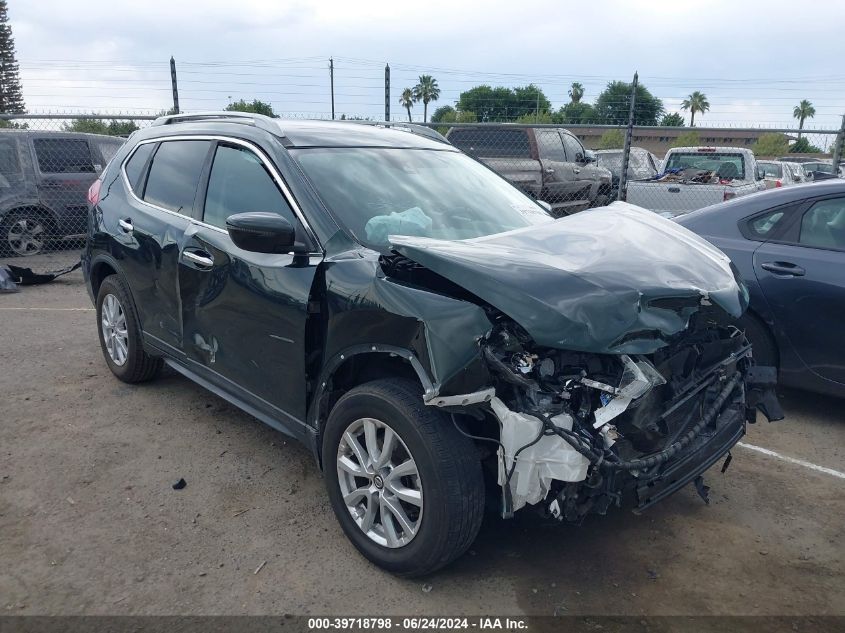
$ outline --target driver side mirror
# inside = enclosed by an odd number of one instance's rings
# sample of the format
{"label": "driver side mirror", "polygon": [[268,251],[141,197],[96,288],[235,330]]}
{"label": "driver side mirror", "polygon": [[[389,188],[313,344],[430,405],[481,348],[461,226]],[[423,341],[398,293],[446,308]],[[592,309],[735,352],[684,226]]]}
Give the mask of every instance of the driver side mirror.
{"label": "driver side mirror", "polygon": [[238,247],[251,252],[284,254],[295,251],[297,246],[295,229],[290,222],[278,214],[270,212],[248,212],[229,216],[226,221],[227,231],[232,240]]}
{"label": "driver side mirror", "polygon": [[596,155],[590,150],[585,150],[584,155],[578,155],[580,158],[579,162],[586,164],[596,163],[597,159]]}
{"label": "driver side mirror", "polygon": [[764,180],[765,178],[765,173],[762,169],[758,168],[757,171],[757,180]]}

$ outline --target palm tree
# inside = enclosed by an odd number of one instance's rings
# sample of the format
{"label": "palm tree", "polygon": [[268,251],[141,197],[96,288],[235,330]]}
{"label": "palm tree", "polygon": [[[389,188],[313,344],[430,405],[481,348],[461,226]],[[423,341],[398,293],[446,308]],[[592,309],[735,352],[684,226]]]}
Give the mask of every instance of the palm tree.
{"label": "palm tree", "polygon": [[413,96],[415,101],[422,101],[424,105],[424,122],[427,122],[427,106],[429,102],[438,100],[440,95],[440,90],[436,80],[431,75],[420,75],[419,82],[413,89]]}
{"label": "palm tree", "polygon": [[415,100],[413,90],[410,88],[405,88],[403,91],[399,100],[400,105],[406,109],[408,114],[408,119],[410,123],[412,121],[411,114],[411,109],[413,106]]}
{"label": "palm tree", "polygon": [[[799,120],[799,130],[804,130],[803,129],[804,123],[806,118],[813,118],[815,114],[815,109],[809,100],[804,99],[793,109],[793,116]],[[801,139],[801,132],[799,131],[798,138]]]}
{"label": "palm tree", "polygon": [[694,119],[696,112],[704,113],[710,109],[710,105],[705,94],[695,90],[689,97],[681,102],[681,109],[691,111],[691,120],[690,127],[694,127]]}
{"label": "palm tree", "polygon": [[584,89],[583,85],[579,82],[573,82],[568,92],[572,103],[579,103],[584,94]]}

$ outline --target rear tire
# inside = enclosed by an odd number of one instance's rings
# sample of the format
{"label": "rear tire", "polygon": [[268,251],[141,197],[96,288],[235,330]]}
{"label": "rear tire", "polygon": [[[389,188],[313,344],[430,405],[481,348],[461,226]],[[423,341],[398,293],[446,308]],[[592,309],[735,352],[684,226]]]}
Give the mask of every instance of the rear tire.
{"label": "rear tire", "polygon": [[35,210],[25,210],[9,213],[0,224],[0,256],[33,256],[45,252],[50,239],[54,237],[55,229],[54,222],[42,212]]}
{"label": "rear tire", "polygon": [[124,281],[117,275],[109,275],[100,285],[96,303],[96,312],[99,341],[107,364],[114,375],[123,382],[134,383],[149,381],[156,377],[163,365],[163,359],[148,354],[143,350],[140,325],[129,291]]}
{"label": "rear tire", "polygon": [[[397,575],[408,577],[428,574],[448,564],[465,552],[477,535],[484,513],[484,486],[478,452],[472,441],[459,433],[444,412],[424,405],[418,385],[402,379],[383,379],[363,384],[346,393],[332,409],[323,434],[322,458],[329,499],[343,530],[358,550],[373,563]],[[398,436],[391,440],[392,452],[399,450],[399,458],[379,467],[387,443],[387,432]],[[400,465],[414,476],[391,479],[391,472]],[[404,523],[390,507],[384,511],[385,503],[400,502]],[[414,466],[410,471],[403,467],[409,462]],[[371,443],[365,425],[370,425]],[[408,503],[406,499],[417,499],[419,503]],[[393,489],[398,489],[402,496],[398,498]],[[359,444],[354,449],[349,441]]]}

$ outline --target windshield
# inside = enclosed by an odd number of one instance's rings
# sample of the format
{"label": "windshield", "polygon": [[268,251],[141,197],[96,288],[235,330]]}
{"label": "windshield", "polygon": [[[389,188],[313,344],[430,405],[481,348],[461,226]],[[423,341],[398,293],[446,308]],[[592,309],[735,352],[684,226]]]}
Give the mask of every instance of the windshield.
{"label": "windshield", "polygon": [[389,235],[411,235],[445,239],[465,239],[490,235],[553,220],[541,206],[476,161],[458,152],[448,151],[383,148],[309,148],[290,151],[329,210],[362,244],[381,251],[387,250]]}
{"label": "windshield", "polygon": [[670,154],[664,167],[664,171],[669,171],[673,169],[690,169],[712,171],[720,178],[727,179],[744,179],[745,175],[743,158],[742,154],[707,152],[678,152]]}
{"label": "windshield", "polygon": [[782,165],[777,163],[772,163],[758,162],[758,165],[765,175],[770,177],[781,178],[783,174],[782,173]]}

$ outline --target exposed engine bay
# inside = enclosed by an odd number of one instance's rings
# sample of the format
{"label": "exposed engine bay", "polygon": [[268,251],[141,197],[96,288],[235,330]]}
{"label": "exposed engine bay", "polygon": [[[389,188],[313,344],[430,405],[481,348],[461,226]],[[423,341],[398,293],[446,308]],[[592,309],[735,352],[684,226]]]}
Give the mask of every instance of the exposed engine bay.
{"label": "exposed engine bay", "polygon": [[495,379],[495,395],[488,404],[499,425],[498,482],[502,489],[502,515],[508,517],[526,504],[538,504],[545,513],[559,519],[579,521],[590,512],[604,513],[610,505],[645,508],[693,479],[704,500],[708,497],[699,473],[727,453],[745,431],[745,421],[754,421],[757,403],[773,420],[782,417],[765,383],[774,383],[774,373],[753,366],[750,347],[740,331],[703,310],[692,316],[689,327],[665,347],[650,355],[596,354],[537,347],[522,327],[502,315],[481,345],[481,353]]}

